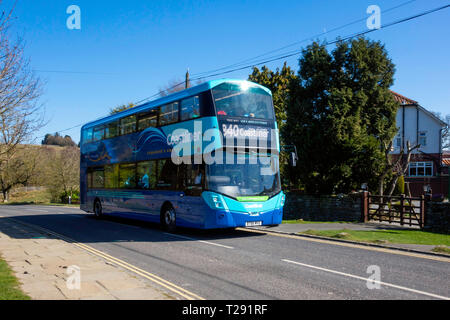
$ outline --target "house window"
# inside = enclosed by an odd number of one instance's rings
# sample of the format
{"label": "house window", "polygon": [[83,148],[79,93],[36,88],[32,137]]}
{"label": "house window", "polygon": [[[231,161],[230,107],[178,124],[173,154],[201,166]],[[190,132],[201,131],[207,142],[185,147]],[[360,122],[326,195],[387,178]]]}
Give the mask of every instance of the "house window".
{"label": "house window", "polygon": [[426,132],[420,132],[419,135],[419,142],[418,142],[422,147],[427,145],[427,139]]}
{"label": "house window", "polygon": [[395,144],[397,148],[402,148],[402,137],[399,135],[398,135],[395,140]]}
{"label": "house window", "polygon": [[424,177],[433,176],[433,163],[431,162],[411,162],[409,166],[409,176],[412,177]]}

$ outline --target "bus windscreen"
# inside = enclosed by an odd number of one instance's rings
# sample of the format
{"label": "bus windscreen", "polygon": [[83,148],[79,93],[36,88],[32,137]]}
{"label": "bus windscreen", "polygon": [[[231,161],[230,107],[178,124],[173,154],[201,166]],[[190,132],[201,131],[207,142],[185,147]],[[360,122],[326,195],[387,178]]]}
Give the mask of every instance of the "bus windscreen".
{"label": "bus windscreen", "polygon": [[218,117],[219,116],[242,117],[250,118],[267,119],[274,119],[272,100],[271,94],[258,87],[244,87],[241,85],[230,83],[225,83],[215,87],[212,91]]}

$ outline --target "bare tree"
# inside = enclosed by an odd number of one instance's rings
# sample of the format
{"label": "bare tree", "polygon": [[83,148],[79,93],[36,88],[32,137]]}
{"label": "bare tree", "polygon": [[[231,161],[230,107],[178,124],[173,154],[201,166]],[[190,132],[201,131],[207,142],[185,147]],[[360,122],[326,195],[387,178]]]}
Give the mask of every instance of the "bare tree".
{"label": "bare tree", "polygon": [[[159,92],[160,97],[164,97],[176,92],[186,89],[186,87],[190,87],[192,81],[188,80],[182,81],[178,79],[174,79],[174,80],[169,81],[167,85],[162,87],[160,87]],[[194,84],[197,85],[202,83],[202,80],[198,79]]]}
{"label": "bare tree", "polygon": [[168,84],[162,87],[160,87],[159,92],[159,93],[161,97],[167,96],[173,93],[184,90],[185,88],[185,81],[182,81],[178,79],[174,79],[174,80],[169,81]]}
{"label": "bare tree", "polygon": [[24,58],[23,51],[23,44],[22,40],[11,41],[9,31],[12,13],[12,10],[8,13],[2,12],[0,16],[0,132],[0,158],[9,153],[19,144],[27,140],[33,132],[43,126],[43,117],[42,106],[37,101],[42,93],[42,83],[40,79],[34,75],[29,66],[29,61]]}
{"label": "bare tree", "polygon": [[29,140],[32,134],[44,125],[43,118],[43,110],[42,105],[38,104],[38,99],[42,93],[42,83],[40,79],[34,75],[29,66],[29,61],[24,58],[23,51],[23,43],[20,39],[12,40],[9,31],[12,19],[12,10],[8,12],[4,11],[0,13],[0,173],[4,186],[2,186],[4,196],[7,197],[7,193],[14,184],[24,184],[29,178],[29,170],[22,171],[27,167],[25,159],[20,157],[17,153],[18,146]]}
{"label": "bare tree", "polygon": [[450,115],[447,115],[445,119],[445,123],[448,125],[443,129],[442,134],[442,149],[446,151],[450,151]]}
{"label": "bare tree", "polygon": [[418,145],[411,146],[411,142],[407,141],[407,146],[406,150],[402,148],[398,157],[394,158],[390,153],[392,149],[393,142],[392,141],[387,145],[386,143],[384,146],[385,159],[387,164],[385,169],[382,173],[379,178],[379,195],[384,195],[384,191],[385,181],[388,175],[393,172],[394,174],[389,190],[388,194],[390,197],[393,193],[396,185],[400,176],[404,176],[406,174],[409,167],[411,156],[413,151],[421,147]]}
{"label": "bare tree", "polygon": [[61,195],[62,197],[73,196],[74,191],[79,191],[80,150],[76,147],[65,147],[54,151],[50,154],[50,162],[47,174],[48,187],[54,201],[60,200]]}
{"label": "bare tree", "polygon": [[0,172],[0,190],[3,196],[3,202],[9,202],[9,194],[12,188],[18,185],[27,185],[35,174],[37,165],[38,151],[28,146],[20,145],[17,148],[12,156],[2,162],[2,166]]}
{"label": "bare tree", "polygon": [[412,152],[417,149],[421,147],[420,146],[419,144],[412,146],[410,142],[408,140],[406,150],[402,149],[399,157],[395,164],[394,169],[394,173],[395,171],[394,177],[391,183],[390,189],[388,193],[389,196],[392,196],[400,176],[405,176],[408,170],[411,158]]}

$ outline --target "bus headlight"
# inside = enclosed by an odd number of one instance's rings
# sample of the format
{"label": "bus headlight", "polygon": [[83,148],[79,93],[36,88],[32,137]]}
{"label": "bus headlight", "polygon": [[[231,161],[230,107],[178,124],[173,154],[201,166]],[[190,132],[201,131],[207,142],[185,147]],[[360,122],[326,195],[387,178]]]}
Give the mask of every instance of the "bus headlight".
{"label": "bus headlight", "polygon": [[286,198],[286,196],[284,193],[281,197],[280,203],[280,207],[284,207],[285,202]]}
{"label": "bus headlight", "polygon": [[217,195],[213,195],[212,198],[213,204],[216,210],[217,209],[226,209],[226,204],[225,206],[223,199],[222,201],[222,197]]}

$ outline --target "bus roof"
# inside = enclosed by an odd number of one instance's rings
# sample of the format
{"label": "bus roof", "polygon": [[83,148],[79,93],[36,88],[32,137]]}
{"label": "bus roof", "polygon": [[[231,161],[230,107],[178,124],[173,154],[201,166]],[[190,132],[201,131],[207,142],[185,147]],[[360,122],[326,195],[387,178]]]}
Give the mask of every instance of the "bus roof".
{"label": "bus roof", "polygon": [[175,101],[192,96],[211,89],[221,84],[226,83],[249,83],[253,86],[259,87],[271,95],[271,91],[265,87],[260,85],[256,83],[245,80],[229,79],[221,79],[217,80],[213,80],[205,82],[201,84],[169,95],[140,105],[121,112],[92,121],[84,125],[81,130],[99,125],[125,117],[149,109]]}

